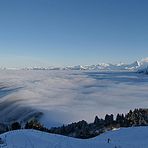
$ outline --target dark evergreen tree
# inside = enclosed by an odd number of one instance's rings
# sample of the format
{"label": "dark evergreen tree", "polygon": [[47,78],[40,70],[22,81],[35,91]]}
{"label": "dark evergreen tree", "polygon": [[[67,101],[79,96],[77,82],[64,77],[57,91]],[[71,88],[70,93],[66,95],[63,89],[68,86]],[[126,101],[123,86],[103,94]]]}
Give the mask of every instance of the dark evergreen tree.
{"label": "dark evergreen tree", "polygon": [[99,120],[98,116],[96,116],[94,122],[94,123],[96,126],[100,125],[100,118]]}
{"label": "dark evergreen tree", "polygon": [[126,125],[125,121],[125,118],[123,114],[119,115],[121,114],[117,114],[116,121],[116,123],[120,125],[122,127],[126,126],[125,123]]}
{"label": "dark evergreen tree", "polygon": [[21,126],[19,122],[15,122],[11,124],[11,130],[16,130],[21,129]]}
{"label": "dark evergreen tree", "polygon": [[41,130],[42,131],[46,129],[47,128],[45,128],[35,119],[31,120],[31,121],[26,123],[25,128],[28,129],[34,129]]}
{"label": "dark evergreen tree", "polygon": [[108,125],[113,124],[114,120],[114,118],[113,114],[109,115],[107,114],[105,117],[105,124]]}

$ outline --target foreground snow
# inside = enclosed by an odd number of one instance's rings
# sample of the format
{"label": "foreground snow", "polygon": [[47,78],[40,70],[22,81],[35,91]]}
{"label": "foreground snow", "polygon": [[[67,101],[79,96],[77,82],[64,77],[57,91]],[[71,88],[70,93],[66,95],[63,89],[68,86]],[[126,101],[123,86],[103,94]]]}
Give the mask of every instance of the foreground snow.
{"label": "foreground snow", "polygon": [[[0,136],[3,140],[4,140],[5,144],[3,144],[5,148],[147,148],[148,142],[148,127],[137,127],[135,128],[129,128],[111,131],[101,135],[95,138],[86,140],[75,139],[73,138],[50,134],[37,131],[33,130],[25,130],[15,131],[9,132]],[[108,138],[112,140],[111,141],[110,143],[107,142]]]}

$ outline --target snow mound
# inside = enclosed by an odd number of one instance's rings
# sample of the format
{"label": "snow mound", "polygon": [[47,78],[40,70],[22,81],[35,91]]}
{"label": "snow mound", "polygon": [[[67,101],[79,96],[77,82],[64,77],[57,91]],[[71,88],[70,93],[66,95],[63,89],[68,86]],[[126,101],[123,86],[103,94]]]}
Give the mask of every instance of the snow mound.
{"label": "snow mound", "polygon": [[[1,148],[3,144],[3,147],[8,148],[99,148],[97,147],[104,148],[147,148],[148,142],[148,127],[135,127],[130,128],[125,128],[108,132],[99,136],[95,138],[84,140],[76,139],[68,137],[58,135],[50,134],[38,131],[32,130],[23,130],[13,131],[0,135],[1,141],[4,141],[0,145]],[[108,142],[109,139],[109,144]]]}

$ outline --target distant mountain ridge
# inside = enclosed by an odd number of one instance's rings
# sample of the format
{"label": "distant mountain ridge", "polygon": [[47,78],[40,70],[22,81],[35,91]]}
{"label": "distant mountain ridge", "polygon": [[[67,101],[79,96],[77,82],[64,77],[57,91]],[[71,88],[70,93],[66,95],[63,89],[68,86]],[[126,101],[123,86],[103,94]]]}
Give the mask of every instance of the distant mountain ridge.
{"label": "distant mountain ridge", "polygon": [[[51,66],[49,67],[32,67],[28,68],[28,67],[22,69],[25,70],[87,70],[104,71],[123,71],[121,70],[130,71],[136,71],[140,72],[141,71],[145,71],[146,68],[148,72],[148,58],[146,58],[139,61],[136,61],[132,63],[128,64],[122,63],[115,64],[109,63],[101,63],[94,65],[78,65],[74,66],[60,67]],[[7,69],[15,70],[17,68],[9,68]],[[0,68],[2,69],[6,69],[8,68]]]}
{"label": "distant mountain ridge", "polygon": [[139,61],[136,61],[130,64],[118,63],[119,64],[105,63],[100,63],[96,65],[83,65],[85,66],[81,65],[72,66],[62,67],[50,67],[46,68],[44,67],[40,67],[24,68],[27,70],[101,70],[99,71],[103,70],[108,71],[106,70],[115,71],[121,70],[132,71],[137,71],[141,69],[147,68],[148,66],[148,58],[146,58]]}
{"label": "distant mountain ridge", "polygon": [[78,70],[132,70],[136,69],[139,65],[139,64],[137,61],[131,64],[122,64],[124,63],[116,64],[112,64],[108,63],[110,64],[102,63],[95,65],[85,66],[77,65],[79,66],[67,67],[63,69]]}

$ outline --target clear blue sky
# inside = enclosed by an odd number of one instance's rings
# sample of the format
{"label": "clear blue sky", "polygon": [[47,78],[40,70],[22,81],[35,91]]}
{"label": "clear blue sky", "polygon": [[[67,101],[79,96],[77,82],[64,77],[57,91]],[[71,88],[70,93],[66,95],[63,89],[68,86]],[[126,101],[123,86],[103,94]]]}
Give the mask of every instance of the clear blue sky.
{"label": "clear blue sky", "polygon": [[61,66],[66,65],[89,64],[96,64],[100,62],[129,62],[146,57],[148,56],[148,0],[0,0],[0,66],[14,67],[37,66],[43,66],[54,65]]}

